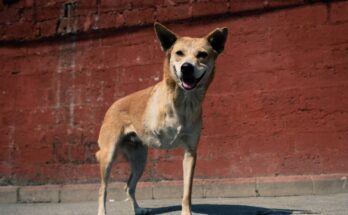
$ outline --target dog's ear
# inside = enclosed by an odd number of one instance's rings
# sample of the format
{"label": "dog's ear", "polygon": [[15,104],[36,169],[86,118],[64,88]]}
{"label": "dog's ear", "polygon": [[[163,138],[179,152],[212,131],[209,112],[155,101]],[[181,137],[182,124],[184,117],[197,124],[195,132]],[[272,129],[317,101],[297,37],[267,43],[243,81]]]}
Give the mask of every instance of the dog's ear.
{"label": "dog's ear", "polygon": [[228,33],[228,29],[226,28],[217,28],[206,36],[206,37],[208,41],[212,47],[217,53],[221,53],[224,49],[224,48]]}
{"label": "dog's ear", "polygon": [[154,25],[155,31],[158,38],[161,44],[163,51],[167,51],[176,41],[177,39],[177,35],[171,31],[161,24],[157,22]]}

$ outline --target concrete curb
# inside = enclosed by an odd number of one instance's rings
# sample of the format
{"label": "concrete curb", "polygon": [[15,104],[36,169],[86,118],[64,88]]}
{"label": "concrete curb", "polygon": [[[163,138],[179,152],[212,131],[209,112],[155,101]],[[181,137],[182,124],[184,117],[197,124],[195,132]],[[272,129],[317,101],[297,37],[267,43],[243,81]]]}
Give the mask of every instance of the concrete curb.
{"label": "concrete curb", "polygon": [[[223,179],[208,179],[204,180],[200,179],[194,181],[193,192],[193,198],[242,197],[275,196],[310,195],[318,195],[348,192],[347,178],[348,174],[327,174],[323,175],[291,176],[277,176],[249,178]],[[0,203],[43,203],[95,201],[97,200],[99,184],[71,184],[67,185],[54,185],[32,186],[4,186],[0,187]],[[152,199],[161,199],[180,198],[182,195],[182,181],[162,181],[158,182],[139,182],[137,189],[137,197],[139,200]],[[120,201],[127,198],[124,191],[124,183],[117,182],[110,183],[108,191],[108,199],[111,201]]]}

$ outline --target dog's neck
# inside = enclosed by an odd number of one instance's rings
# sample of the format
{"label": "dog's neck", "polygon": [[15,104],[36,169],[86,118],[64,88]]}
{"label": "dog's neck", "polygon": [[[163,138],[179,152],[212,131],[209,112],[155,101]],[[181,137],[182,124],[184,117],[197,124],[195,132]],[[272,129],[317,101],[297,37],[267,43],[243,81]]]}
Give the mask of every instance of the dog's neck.
{"label": "dog's neck", "polygon": [[203,99],[204,99],[207,88],[207,86],[199,86],[195,89],[188,91],[181,88],[171,76],[170,74],[169,57],[167,57],[164,62],[163,72],[163,77],[162,84],[165,89],[166,94],[168,99],[169,98],[173,101],[174,107],[180,113],[182,113],[182,119],[186,121],[187,120],[194,121],[201,116]]}

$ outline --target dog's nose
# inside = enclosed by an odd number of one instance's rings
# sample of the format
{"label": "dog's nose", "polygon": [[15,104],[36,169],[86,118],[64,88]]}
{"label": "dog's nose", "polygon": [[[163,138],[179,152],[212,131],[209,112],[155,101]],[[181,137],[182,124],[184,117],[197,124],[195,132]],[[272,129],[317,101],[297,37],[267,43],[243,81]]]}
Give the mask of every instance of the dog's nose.
{"label": "dog's nose", "polygon": [[192,64],[188,63],[184,63],[181,67],[181,72],[186,73],[192,73],[194,70],[194,66]]}

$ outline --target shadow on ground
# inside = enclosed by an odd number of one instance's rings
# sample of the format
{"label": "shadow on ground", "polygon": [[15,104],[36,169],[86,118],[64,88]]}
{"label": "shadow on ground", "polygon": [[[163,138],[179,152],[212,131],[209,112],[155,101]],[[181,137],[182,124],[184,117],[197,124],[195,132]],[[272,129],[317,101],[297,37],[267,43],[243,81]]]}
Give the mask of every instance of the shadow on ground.
{"label": "shadow on ground", "polygon": [[[231,205],[209,204],[197,204],[192,206],[192,211],[199,214],[206,215],[232,215],[230,214],[237,215],[279,215],[302,214],[318,214],[312,211],[304,210],[282,209],[273,209],[258,207],[242,205]],[[158,208],[154,208],[150,211],[152,215],[159,214],[164,214],[181,210],[181,206],[171,206]]]}

